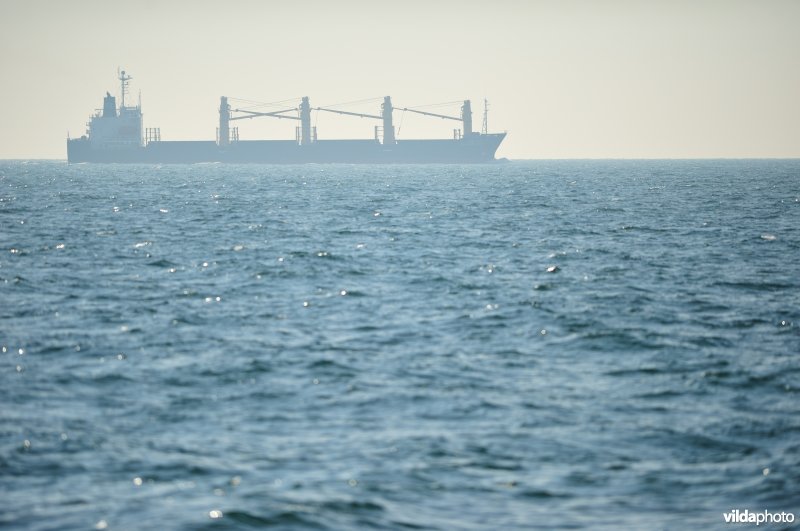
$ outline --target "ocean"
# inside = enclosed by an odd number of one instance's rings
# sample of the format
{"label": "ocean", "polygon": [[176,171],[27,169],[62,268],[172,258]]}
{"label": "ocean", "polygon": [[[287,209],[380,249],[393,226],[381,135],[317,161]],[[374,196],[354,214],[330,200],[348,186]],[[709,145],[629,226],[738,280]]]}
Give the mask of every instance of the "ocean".
{"label": "ocean", "polygon": [[[526,161],[481,165],[162,165],[70,165],[56,161],[0,161],[0,528],[38,530],[104,529],[457,530],[588,529],[728,529],[724,515],[732,510],[800,513],[800,160]],[[762,528],[792,528],[785,522]]]}

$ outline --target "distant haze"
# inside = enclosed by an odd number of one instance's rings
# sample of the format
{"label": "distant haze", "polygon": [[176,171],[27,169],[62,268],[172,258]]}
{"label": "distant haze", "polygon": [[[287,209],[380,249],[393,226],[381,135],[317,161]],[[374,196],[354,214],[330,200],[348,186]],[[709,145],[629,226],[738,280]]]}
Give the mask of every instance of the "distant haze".
{"label": "distant haze", "polygon": [[[489,98],[489,130],[510,132],[497,155],[512,158],[615,158],[800,157],[800,2],[794,1],[427,1],[285,1],[57,2],[0,0],[0,102],[0,158],[66,158],[66,135],[80,136],[106,91],[118,94],[117,66],[131,74],[133,101],[141,90],[145,127],[159,127],[164,140],[214,139],[220,95],[266,102],[309,96],[314,107],[391,95],[396,107],[408,107],[467,99],[473,102],[475,130],[480,130],[484,97]],[[319,138],[371,138],[376,122],[316,112]],[[398,138],[451,138],[457,122],[405,115]],[[258,119],[238,122],[241,138],[294,138],[294,121]],[[343,109],[377,113],[380,100]],[[459,104],[431,109],[457,116]]]}

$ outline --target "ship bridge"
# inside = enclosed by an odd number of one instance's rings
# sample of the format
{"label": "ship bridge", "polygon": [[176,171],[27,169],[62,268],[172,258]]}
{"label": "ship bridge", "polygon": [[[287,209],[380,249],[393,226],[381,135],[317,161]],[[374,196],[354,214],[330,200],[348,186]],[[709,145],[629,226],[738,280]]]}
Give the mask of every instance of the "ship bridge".
{"label": "ship bridge", "polygon": [[126,98],[129,94],[129,82],[132,78],[124,70],[119,73],[118,77],[121,88],[121,96],[120,107],[116,107],[116,98],[107,91],[104,99],[103,108],[95,113],[87,124],[87,136],[93,147],[104,149],[124,149],[142,145],[142,118],[141,105],[131,106],[126,105]]}

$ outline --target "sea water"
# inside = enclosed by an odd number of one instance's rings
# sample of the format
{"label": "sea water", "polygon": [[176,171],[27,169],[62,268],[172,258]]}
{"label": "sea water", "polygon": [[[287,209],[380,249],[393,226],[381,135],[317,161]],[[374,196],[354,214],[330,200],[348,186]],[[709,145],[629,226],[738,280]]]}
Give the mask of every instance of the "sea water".
{"label": "sea water", "polygon": [[384,529],[725,528],[723,513],[736,509],[800,512],[800,160],[709,161],[533,161],[486,165],[241,165],[68,165],[59,161],[0,162],[0,525],[21,529]]}

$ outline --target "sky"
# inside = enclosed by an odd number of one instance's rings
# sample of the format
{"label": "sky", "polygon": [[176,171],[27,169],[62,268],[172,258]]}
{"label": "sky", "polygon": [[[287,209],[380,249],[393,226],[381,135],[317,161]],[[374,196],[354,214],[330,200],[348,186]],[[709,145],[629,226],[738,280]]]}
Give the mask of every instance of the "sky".
{"label": "sky", "polygon": [[[695,158],[800,157],[800,0],[586,1],[460,0],[226,1],[187,0],[130,2],[81,0],[67,2],[0,0],[0,158],[66,158],[66,135],[79,136],[107,90],[118,95],[117,71],[120,67],[132,75],[131,92],[135,102],[140,94],[145,127],[160,127],[163,140],[215,139],[220,96],[264,102],[287,100],[294,107],[304,95],[316,106],[375,99],[340,109],[376,114],[382,97],[390,94],[396,108],[472,100],[475,128],[480,130],[484,98],[489,100],[489,132],[509,131],[496,156],[514,159],[565,158]],[[319,138],[372,138],[375,120],[314,112]],[[397,112],[398,138],[451,138],[457,122]],[[294,139],[295,121],[264,118],[237,122],[241,139]],[[443,114],[458,115],[460,103],[427,108]]]}

